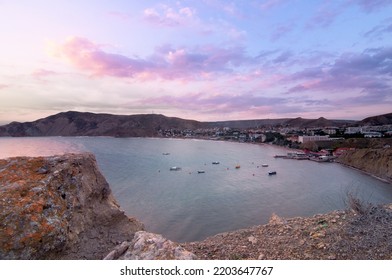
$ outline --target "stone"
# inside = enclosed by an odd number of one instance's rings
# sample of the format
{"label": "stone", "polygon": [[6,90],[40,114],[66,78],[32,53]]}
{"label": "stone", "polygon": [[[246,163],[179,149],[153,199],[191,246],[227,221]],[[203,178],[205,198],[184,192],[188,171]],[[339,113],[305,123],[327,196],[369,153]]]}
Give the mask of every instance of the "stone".
{"label": "stone", "polygon": [[180,245],[165,238],[161,235],[144,231],[140,231],[135,233],[134,239],[130,242],[124,243],[114,248],[114,250],[107,255],[104,259],[137,260],[192,260],[197,259],[196,255],[184,249]]}
{"label": "stone", "polygon": [[272,225],[279,225],[286,224],[286,220],[284,218],[280,217],[274,213],[271,216],[270,221],[269,219],[269,224]]}
{"label": "stone", "polygon": [[254,245],[258,242],[256,238],[254,236],[250,236],[249,238],[248,236],[248,241],[253,245]]}

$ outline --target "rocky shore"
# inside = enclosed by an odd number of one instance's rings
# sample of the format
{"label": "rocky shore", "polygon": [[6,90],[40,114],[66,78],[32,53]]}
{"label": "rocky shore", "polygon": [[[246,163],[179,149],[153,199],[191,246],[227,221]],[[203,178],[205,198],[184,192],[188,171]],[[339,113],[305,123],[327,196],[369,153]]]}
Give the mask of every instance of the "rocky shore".
{"label": "rocky shore", "polygon": [[349,209],[345,211],[338,211],[306,218],[299,218],[286,219],[273,215],[268,224],[216,235],[199,242],[193,242],[182,244],[184,248],[194,253],[199,259],[210,260],[242,260],[246,259],[253,260],[257,259],[278,260],[333,260],[337,259],[350,260],[365,260],[392,259],[392,205],[380,206],[365,205],[354,199]]}
{"label": "rocky shore", "polygon": [[307,218],[296,218],[286,219],[273,215],[268,224],[216,235],[199,242],[191,242],[179,244],[166,239],[161,235],[145,232],[142,223],[125,215],[113,197],[108,184],[98,169],[95,158],[92,154],[69,154],[63,156],[41,157],[30,158],[20,157],[0,160],[0,259],[188,259],[388,259],[392,258],[392,205],[377,206],[365,204],[350,195],[347,199],[347,210],[317,215]]}
{"label": "rocky shore", "polygon": [[95,158],[92,154],[70,155],[61,156],[28,158],[24,157],[11,158],[0,161],[0,259],[101,259],[115,246],[124,241],[132,241],[134,233],[144,229],[143,225],[135,219],[127,217],[113,198],[109,185],[98,169]]}

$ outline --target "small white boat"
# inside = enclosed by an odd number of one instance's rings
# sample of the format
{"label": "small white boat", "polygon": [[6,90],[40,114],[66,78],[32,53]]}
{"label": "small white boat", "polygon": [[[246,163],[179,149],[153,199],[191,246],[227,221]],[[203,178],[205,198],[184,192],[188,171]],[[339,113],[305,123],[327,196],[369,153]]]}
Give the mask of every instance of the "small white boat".
{"label": "small white boat", "polygon": [[219,164],[221,163],[218,161],[213,161],[212,164],[216,164],[214,165]]}
{"label": "small white boat", "polygon": [[275,175],[278,173],[275,171],[270,171],[269,170],[268,175]]}
{"label": "small white boat", "polygon": [[170,171],[177,171],[181,170],[181,167],[175,167],[177,166],[173,167],[170,167]]}

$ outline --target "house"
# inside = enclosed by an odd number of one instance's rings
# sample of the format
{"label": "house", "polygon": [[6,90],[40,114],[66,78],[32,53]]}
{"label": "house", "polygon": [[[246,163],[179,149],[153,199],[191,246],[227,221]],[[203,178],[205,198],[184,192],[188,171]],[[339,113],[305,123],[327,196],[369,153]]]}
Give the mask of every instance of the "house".
{"label": "house", "polygon": [[380,138],[382,137],[382,133],[378,132],[371,131],[367,132],[364,135],[365,138]]}

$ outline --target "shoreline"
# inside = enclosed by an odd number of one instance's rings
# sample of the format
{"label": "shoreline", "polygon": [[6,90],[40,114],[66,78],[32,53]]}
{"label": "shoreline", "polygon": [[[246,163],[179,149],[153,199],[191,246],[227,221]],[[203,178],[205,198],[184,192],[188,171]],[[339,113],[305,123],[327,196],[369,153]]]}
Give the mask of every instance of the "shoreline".
{"label": "shoreline", "polygon": [[385,183],[392,185],[392,180],[391,180],[384,178],[378,176],[366,171],[355,167],[338,161],[334,161],[334,162],[339,164],[343,166],[360,172],[376,179]]}

